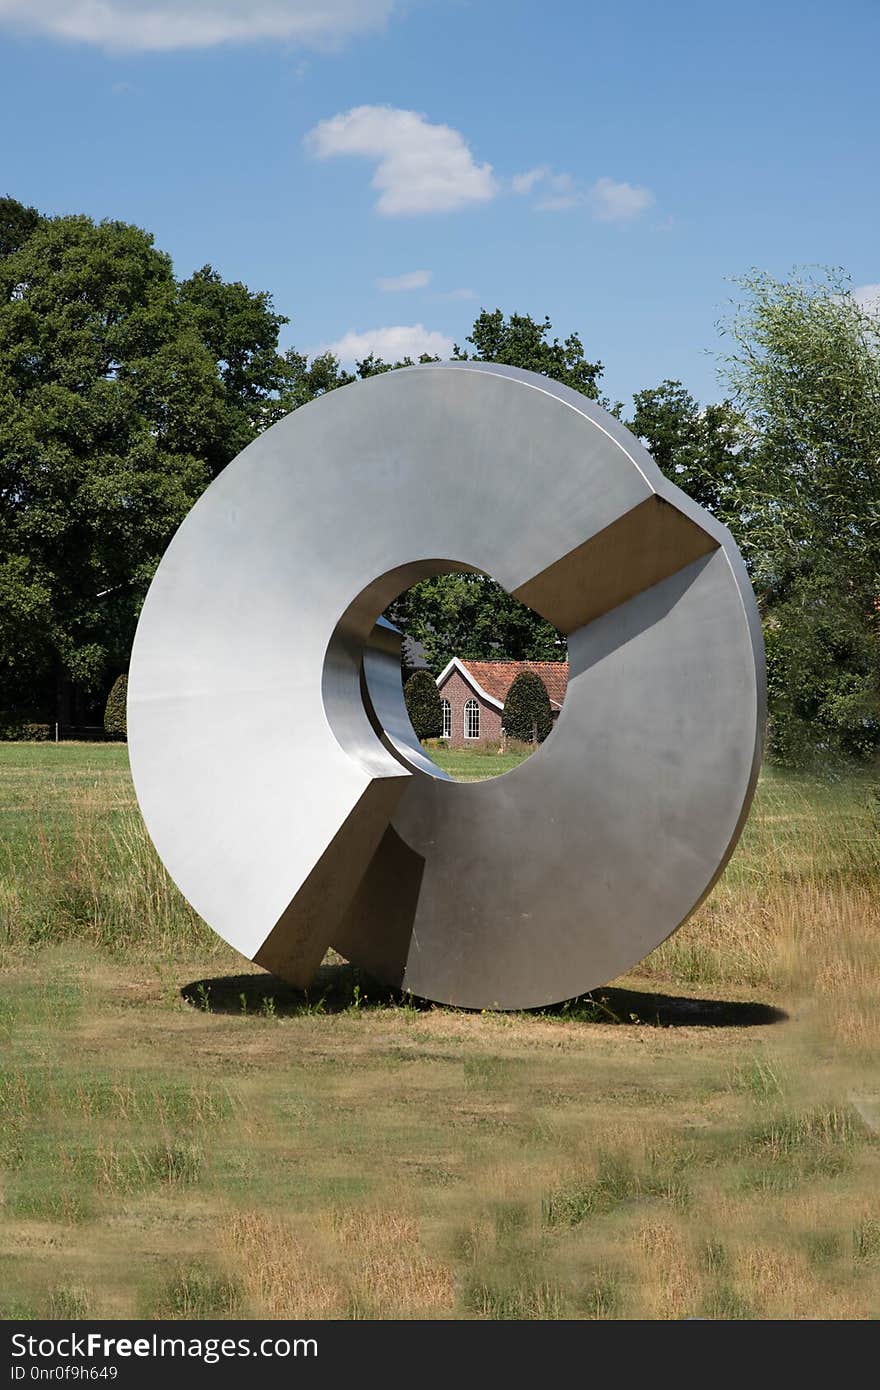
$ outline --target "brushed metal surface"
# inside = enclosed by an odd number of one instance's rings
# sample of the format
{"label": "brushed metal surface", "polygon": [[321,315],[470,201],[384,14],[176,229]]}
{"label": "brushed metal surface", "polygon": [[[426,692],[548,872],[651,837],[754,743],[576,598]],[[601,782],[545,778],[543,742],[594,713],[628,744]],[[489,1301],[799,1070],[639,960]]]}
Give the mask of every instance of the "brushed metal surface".
{"label": "brushed metal surface", "polygon": [[[135,641],[129,683],[129,750],[137,795],[151,836],[172,877],[199,913],[237,950],[304,986],[330,944],[384,981],[425,997],[467,1007],[516,1008],[549,1004],[604,983],[636,963],[680,925],[710,889],[732,852],[748,812],[760,762],[765,714],[763,646],[755,601],[740,556],[727,530],[665,479],[639,442],[593,402],[540,376],[490,364],[449,363],[396,371],[337,390],[288,416],[246,448],[200,498],[168,547],[145,602]],[[460,568],[488,573],[569,635],[569,689],[553,735],[536,755],[505,776],[481,783],[454,783],[425,755],[408,724],[399,678],[399,636],[378,618],[391,599],[418,579]]]}

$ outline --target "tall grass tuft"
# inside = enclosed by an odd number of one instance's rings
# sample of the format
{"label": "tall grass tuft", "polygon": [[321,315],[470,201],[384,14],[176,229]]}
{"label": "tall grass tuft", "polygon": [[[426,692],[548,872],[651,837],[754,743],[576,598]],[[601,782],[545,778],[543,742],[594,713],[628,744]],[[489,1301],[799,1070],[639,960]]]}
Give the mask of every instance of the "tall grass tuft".
{"label": "tall grass tuft", "polygon": [[62,816],[52,815],[45,801],[33,800],[23,811],[30,833],[0,846],[0,944],[12,954],[65,940],[77,940],[113,953],[174,957],[187,953],[214,956],[226,949],[181,895],[156,854],[136,807],[113,804],[105,787],[98,783],[89,787],[77,787],[68,792]]}
{"label": "tall grass tuft", "polygon": [[827,784],[814,777],[784,775],[771,769],[764,772],[744,835],[724,875],[692,918],[639,966],[639,973],[701,986],[744,985],[763,989],[781,985],[809,999],[818,1017],[841,1043],[874,1048],[880,1043],[880,1020],[873,1004],[880,975],[880,822],[875,779],[865,775]]}

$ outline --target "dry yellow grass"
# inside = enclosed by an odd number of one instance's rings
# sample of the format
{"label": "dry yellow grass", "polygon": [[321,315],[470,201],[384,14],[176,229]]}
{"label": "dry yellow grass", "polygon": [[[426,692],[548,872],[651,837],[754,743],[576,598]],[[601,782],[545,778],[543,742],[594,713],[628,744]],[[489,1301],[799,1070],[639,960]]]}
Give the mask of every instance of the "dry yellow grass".
{"label": "dry yellow grass", "polygon": [[362,1317],[419,1317],[448,1314],[454,1307],[455,1286],[451,1270],[424,1252],[417,1219],[397,1213],[393,1207],[376,1211],[348,1210],[334,1214],[333,1229],[345,1264],[351,1271],[352,1306]]}
{"label": "dry yellow grass", "polygon": [[695,1269],[694,1252],[685,1232],[676,1225],[656,1221],[647,1223],[635,1230],[628,1255],[630,1266],[636,1274],[642,1313],[647,1319],[676,1320],[689,1316],[699,1302],[703,1292],[702,1282]]}
{"label": "dry yellow grass", "polygon": [[244,1288],[249,1313],[253,1316],[274,1319],[335,1318],[345,1314],[345,1291],[335,1270],[325,1271],[323,1253],[314,1241],[306,1243],[296,1235],[287,1221],[254,1211],[242,1211],[231,1214],[222,1239],[228,1255],[228,1268],[234,1272]]}
{"label": "dry yellow grass", "polygon": [[455,1288],[452,1270],[424,1252],[417,1219],[390,1210],[374,1211],[330,1210],[317,1224],[300,1222],[298,1232],[290,1220],[268,1217],[258,1211],[234,1212],[225,1235],[229,1271],[242,1282],[251,1316],[283,1319],[361,1317],[428,1317],[447,1314],[454,1308]]}
{"label": "dry yellow grass", "polygon": [[588,1318],[872,1317],[880,1314],[880,1101],[877,992],[880,975],[880,863],[875,784],[765,776],[742,844],[716,890],[685,927],[630,976],[571,1009],[504,1016],[408,1007],[332,960],[309,999],[281,989],[214,939],[181,901],[154,856],[133,804],[122,748],[0,753],[0,1309],[7,1315]]}

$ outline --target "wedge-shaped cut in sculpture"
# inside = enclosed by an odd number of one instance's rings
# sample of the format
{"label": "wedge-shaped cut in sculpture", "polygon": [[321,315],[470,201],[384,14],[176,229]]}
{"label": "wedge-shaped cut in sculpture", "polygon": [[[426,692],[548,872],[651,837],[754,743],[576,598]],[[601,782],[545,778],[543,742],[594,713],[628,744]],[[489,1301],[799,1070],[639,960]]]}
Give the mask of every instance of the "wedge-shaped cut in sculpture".
{"label": "wedge-shaped cut in sculpture", "polygon": [[720,542],[665,498],[654,494],[521,586],[514,596],[547,616],[566,635],[666,578],[717,547]]}
{"label": "wedge-shaped cut in sculpture", "polygon": [[348,817],[253,958],[260,965],[296,985],[307,988],[338,930],[338,924],[376,852],[402,789],[401,779],[377,778],[367,789],[360,801]]}
{"label": "wedge-shaped cut in sculpture", "polygon": [[[733,849],[747,814],[759,766],[764,718],[763,648],[753,595],[730,533],[663,477],[639,442],[592,402],[540,376],[485,364],[456,363],[401,370],[341,389],[295,412],[251,444],[205,492],[168,548],[145,603],[132,658],[128,722],[134,783],[148,827],[170,872],[196,909],[238,950],[297,984],[305,985],[330,944],[389,984],[462,1006],[513,1008],[547,1004],[603,983],[637,962],[680,924],[709,890]],[[399,635],[378,617],[395,595],[421,578],[464,568],[486,573],[569,635],[569,688],[552,741],[508,776],[481,783],[454,783],[424,755],[407,719],[399,677]]]}

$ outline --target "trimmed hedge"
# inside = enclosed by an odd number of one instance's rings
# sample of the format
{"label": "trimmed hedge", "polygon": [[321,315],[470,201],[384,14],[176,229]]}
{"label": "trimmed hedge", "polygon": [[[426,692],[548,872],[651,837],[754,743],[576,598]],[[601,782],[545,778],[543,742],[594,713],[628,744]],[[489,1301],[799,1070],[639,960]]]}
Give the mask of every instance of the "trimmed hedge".
{"label": "trimmed hedge", "polygon": [[118,677],[111,688],[106,704],[104,716],[104,728],[107,738],[125,740],[127,736],[127,675],[123,674]]}
{"label": "trimmed hedge", "polygon": [[422,669],[413,673],[406,682],[403,690],[407,711],[415,733],[420,740],[441,737],[443,730],[442,708],[440,695],[435,680],[429,671]]}
{"label": "trimmed hedge", "polygon": [[508,691],[503,710],[502,721],[506,734],[510,737],[533,743],[542,743],[552,729],[552,717],[549,695],[543,680],[536,672],[524,671],[515,677]]}
{"label": "trimmed hedge", "polygon": [[36,742],[48,741],[51,736],[51,726],[47,723],[26,721],[22,722],[15,721],[6,723],[0,723],[0,741],[19,741]]}

